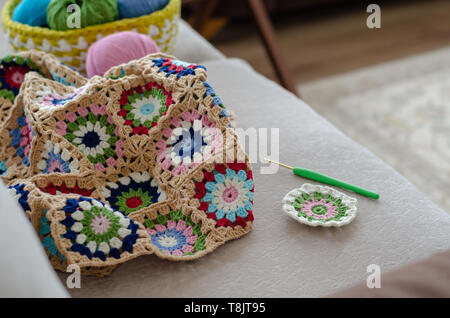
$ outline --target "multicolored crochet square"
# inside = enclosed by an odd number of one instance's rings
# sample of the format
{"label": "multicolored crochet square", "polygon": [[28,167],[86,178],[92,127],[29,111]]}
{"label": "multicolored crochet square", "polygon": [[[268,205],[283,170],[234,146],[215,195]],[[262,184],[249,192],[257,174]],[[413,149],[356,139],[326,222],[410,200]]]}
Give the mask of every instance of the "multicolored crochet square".
{"label": "multicolored crochet square", "polygon": [[248,233],[252,227],[254,182],[250,163],[238,142],[229,115],[222,102],[208,83],[205,67],[180,61],[168,55],[157,54],[113,68],[102,77],[87,79],[57,61],[53,56],[33,51],[29,51],[2,59],[0,69],[0,174],[38,233],[51,262],[55,268],[64,271],[69,264],[78,264],[84,273],[101,276],[109,274],[116,265],[144,254],[152,254],[171,260],[190,260],[203,256],[228,241]]}

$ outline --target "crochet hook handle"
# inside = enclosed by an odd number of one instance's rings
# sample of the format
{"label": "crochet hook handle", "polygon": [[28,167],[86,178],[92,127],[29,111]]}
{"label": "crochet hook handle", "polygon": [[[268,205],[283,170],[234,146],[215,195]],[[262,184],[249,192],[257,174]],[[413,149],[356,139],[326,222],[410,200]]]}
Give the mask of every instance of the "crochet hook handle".
{"label": "crochet hook handle", "polygon": [[266,158],[266,162],[267,161],[277,164],[281,166],[292,170],[295,175],[326,184],[327,184],[343,188],[373,199],[379,199],[379,194],[357,186],[353,185],[331,177],[327,176],[311,170],[299,167],[293,167],[277,162],[271,160]]}
{"label": "crochet hook handle", "polygon": [[308,169],[297,167],[293,167],[293,173],[298,176],[323,183],[343,188],[373,199],[379,199],[379,194],[357,186],[350,184],[334,178],[330,177]]}

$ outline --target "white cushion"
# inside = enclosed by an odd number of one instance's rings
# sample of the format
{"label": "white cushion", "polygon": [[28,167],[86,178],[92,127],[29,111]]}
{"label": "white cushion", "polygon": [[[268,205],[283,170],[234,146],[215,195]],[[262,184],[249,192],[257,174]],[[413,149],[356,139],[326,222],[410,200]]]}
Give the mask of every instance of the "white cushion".
{"label": "white cushion", "polygon": [[206,40],[202,37],[194,30],[182,19],[179,24],[179,33],[175,47],[174,56],[181,60],[188,61],[194,63],[201,63],[212,60],[225,59],[225,56],[215,48]]}
{"label": "white cushion", "polygon": [[0,225],[0,241],[2,246],[2,250],[0,258],[0,297],[67,297],[67,293],[51,266],[39,240],[35,232],[23,211],[18,204],[7,191],[3,183],[0,181],[0,200],[1,204],[0,213],[1,220]]}

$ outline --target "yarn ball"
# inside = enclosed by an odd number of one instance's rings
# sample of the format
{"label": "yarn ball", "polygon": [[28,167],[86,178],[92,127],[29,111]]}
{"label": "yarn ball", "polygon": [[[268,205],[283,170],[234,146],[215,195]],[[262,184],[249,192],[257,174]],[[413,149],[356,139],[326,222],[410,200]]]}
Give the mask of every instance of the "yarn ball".
{"label": "yarn ball", "polygon": [[36,26],[41,27],[47,25],[47,7],[51,0],[23,0],[15,9],[12,16],[12,20],[16,22],[32,26]]}
{"label": "yarn ball", "polygon": [[51,1],[47,8],[47,21],[50,28],[56,30],[66,30],[70,29],[68,25],[68,17],[73,15],[75,12],[68,12],[68,6],[72,4],[80,5],[80,25],[82,29],[87,26],[101,24],[114,21],[118,18],[118,13],[117,0],[51,0]]}
{"label": "yarn ball", "polygon": [[162,9],[168,4],[169,0],[117,0],[118,4],[119,16],[121,18],[132,18],[150,14],[154,12]]}
{"label": "yarn ball", "polygon": [[86,68],[88,76],[100,75],[101,76],[112,67],[125,63],[127,63],[132,60],[139,59],[149,54],[159,52],[159,49],[155,42],[149,37],[142,34],[129,31],[112,34],[96,42],[90,46],[87,56]]}

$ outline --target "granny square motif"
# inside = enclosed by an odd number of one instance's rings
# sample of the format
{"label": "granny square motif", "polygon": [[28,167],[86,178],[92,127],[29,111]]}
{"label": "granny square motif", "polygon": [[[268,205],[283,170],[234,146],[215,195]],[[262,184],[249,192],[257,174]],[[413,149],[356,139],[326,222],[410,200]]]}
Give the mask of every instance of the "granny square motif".
{"label": "granny square motif", "polygon": [[300,188],[292,190],[286,194],[282,201],[282,210],[290,217],[301,223],[312,226],[334,227],[338,227],[351,223],[356,216],[357,210],[357,199],[347,195],[330,187],[305,183]]}
{"label": "granny square motif", "polygon": [[254,184],[251,166],[237,139],[229,113],[213,89],[207,82],[206,67],[179,61],[168,55],[156,54],[110,69],[103,78],[96,76],[89,80],[56,60],[53,56],[35,51],[30,51],[2,59],[0,70],[0,172],[3,180],[30,220],[39,236],[53,267],[64,272],[69,264],[79,264],[84,274],[101,276],[109,275],[116,265],[144,254],[152,254],[170,260],[190,260],[203,256],[229,240],[238,238],[250,231],[253,223],[253,200]]}

